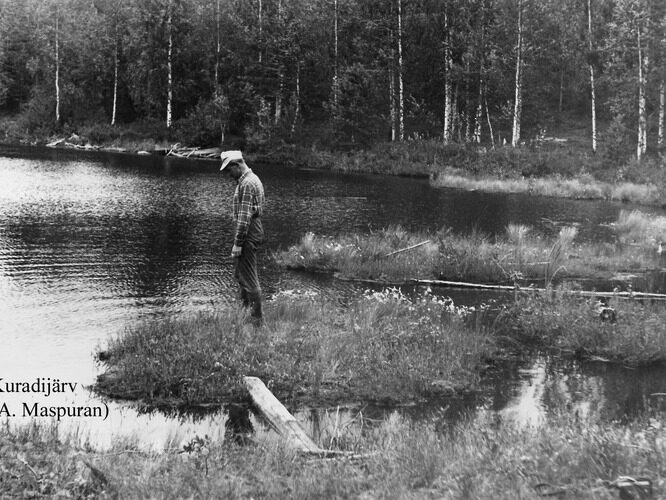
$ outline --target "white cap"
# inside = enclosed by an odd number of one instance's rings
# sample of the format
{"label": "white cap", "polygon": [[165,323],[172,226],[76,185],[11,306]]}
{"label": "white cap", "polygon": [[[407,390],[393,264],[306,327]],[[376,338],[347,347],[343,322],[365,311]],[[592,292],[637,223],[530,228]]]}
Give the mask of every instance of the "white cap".
{"label": "white cap", "polygon": [[221,153],[220,157],[222,161],[222,165],[221,166],[220,171],[223,171],[231,161],[243,160],[242,154],[240,150],[228,150],[230,151],[225,151]]}

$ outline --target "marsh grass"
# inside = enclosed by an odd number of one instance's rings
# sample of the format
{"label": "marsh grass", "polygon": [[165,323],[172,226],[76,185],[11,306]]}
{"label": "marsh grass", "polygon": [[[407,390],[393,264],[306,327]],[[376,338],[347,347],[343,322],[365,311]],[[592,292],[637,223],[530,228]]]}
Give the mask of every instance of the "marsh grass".
{"label": "marsh grass", "polygon": [[624,244],[636,244],[649,250],[656,250],[660,241],[666,243],[666,217],[660,216],[649,215],[637,210],[628,211],[622,209],[615,224],[620,242]]}
{"label": "marsh grass", "polygon": [[354,452],[366,454],[362,460],[323,460],[301,456],[271,433],[257,431],[254,444],[242,447],[231,442],[209,443],[206,448],[206,468],[199,457],[180,448],[158,453],[147,453],[127,444],[103,453],[79,447],[65,437],[54,439],[52,431],[36,429],[28,432],[0,429],[1,474],[0,495],[4,498],[26,498],[32,496],[90,498],[392,498],[465,498],[503,500],[519,498],[540,498],[538,485],[543,484],[567,499],[618,499],[618,490],[611,485],[620,476],[646,477],[652,482],[653,498],[662,498],[666,492],[666,442],[663,431],[666,421],[663,414],[645,415],[627,424],[605,423],[594,416],[582,417],[572,413],[555,413],[537,428],[504,423],[482,414],[454,425],[424,422],[416,425],[395,414],[380,425],[370,426],[362,436],[347,436],[345,429],[340,429],[339,440],[354,443]]}
{"label": "marsh grass", "polygon": [[521,294],[518,301],[500,314],[495,323],[496,333],[532,340],[543,346],[576,355],[583,358],[596,357],[633,366],[666,363],[666,331],[663,326],[666,322],[666,308],[663,303],[615,298],[609,300],[607,306],[615,310],[616,322],[605,321],[600,318],[600,305],[598,299],[580,296],[567,290],[550,289],[544,293]]}
{"label": "marsh grass", "polygon": [[548,256],[545,272],[545,282],[546,286],[551,286],[556,274],[560,271],[566,270],[564,266],[567,253],[573,242],[577,233],[577,229],[574,227],[563,227],[560,231],[558,237],[552,246]]}
{"label": "marsh grass", "polygon": [[[622,212],[613,227],[617,235],[617,243],[576,243],[577,229],[573,227],[563,227],[556,238],[548,239],[524,225],[508,225],[505,234],[492,238],[475,229],[465,235],[456,235],[446,228],[434,233],[409,232],[399,227],[389,228],[366,235],[342,235],[336,238],[320,236],[308,232],[298,244],[272,255],[278,265],[289,268],[316,271],[337,272],[342,277],[354,279],[371,279],[389,282],[400,282],[411,279],[438,279],[501,284],[519,284],[525,280],[541,282],[546,286],[559,283],[566,278],[609,278],[621,271],[643,271],[665,267],[661,257],[655,249],[662,237],[666,238],[666,218],[648,216],[635,211],[630,213]],[[386,255],[427,240],[429,244],[387,257]]]}
{"label": "marsh grass", "polygon": [[517,193],[541,196],[576,199],[609,200],[627,202],[648,205],[662,205],[661,189],[655,185],[647,185],[624,182],[614,184],[594,179],[588,175],[582,175],[577,178],[563,178],[559,176],[555,176],[520,178],[499,178],[491,176],[478,179],[458,170],[446,170],[436,175],[432,182],[436,186],[476,191],[503,193]]}
{"label": "marsh grass", "polygon": [[427,294],[411,302],[395,289],[376,294],[368,294],[344,308],[331,301],[299,294],[285,294],[266,304],[266,327],[256,329],[248,324],[245,311],[234,308],[200,314],[187,319],[155,321],[137,327],[111,342],[107,351],[110,376],[99,379],[97,390],[106,394],[140,399],[151,405],[173,405],[184,406],[223,401],[238,395],[242,376],[251,375],[264,379],[279,398],[287,400],[347,401],[361,398],[372,400],[410,401],[440,393],[443,386],[454,392],[474,388],[478,381],[478,366],[493,348],[490,336],[480,323],[468,320],[476,313]]}

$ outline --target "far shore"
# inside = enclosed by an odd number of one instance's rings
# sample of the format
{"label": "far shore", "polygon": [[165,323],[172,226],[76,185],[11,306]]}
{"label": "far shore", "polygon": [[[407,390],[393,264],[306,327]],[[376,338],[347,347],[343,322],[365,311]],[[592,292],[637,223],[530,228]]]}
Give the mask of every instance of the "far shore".
{"label": "far shore", "polygon": [[[352,173],[379,174],[429,179],[433,186],[475,191],[499,193],[516,193],[537,196],[577,199],[618,201],[641,205],[663,207],[665,203],[662,194],[666,185],[663,160],[655,159],[640,165],[631,164],[627,167],[608,166],[604,158],[563,146],[544,145],[515,148],[507,146],[489,149],[484,147],[461,144],[445,145],[435,140],[421,140],[402,143],[382,143],[363,149],[333,151],[310,146],[281,143],[273,145],[243,148],[250,163],[268,163],[315,169]],[[173,141],[120,137],[96,142],[82,135],[72,134],[41,140],[22,140],[19,146],[36,146],[145,155],[153,154],[193,159],[206,159],[215,160],[223,149],[242,148],[239,144],[232,143],[224,147],[199,147],[183,145]]]}

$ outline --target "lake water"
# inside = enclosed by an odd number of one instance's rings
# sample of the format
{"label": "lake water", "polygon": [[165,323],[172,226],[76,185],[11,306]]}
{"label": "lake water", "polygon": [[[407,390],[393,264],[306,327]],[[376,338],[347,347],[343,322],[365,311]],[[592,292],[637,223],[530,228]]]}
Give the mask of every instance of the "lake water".
{"label": "lake water", "polygon": [[[76,391],[48,396],[0,394],[0,418],[20,423],[23,403],[103,406],[103,402],[83,387],[92,384],[100,368],[93,362],[93,353],[113,337],[142,320],[168,315],[177,316],[224,306],[235,299],[236,288],[229,259],[232,226],[230,208],[234,184],[219,174],[217,162],[49,149],[1,147],[0,152],[0,320],[0,382],[32,382],[36,379],[77,383]],[[327,277],[277,270],[266,256],[269,252],[296,243],[306,231],[329,235],[400,225],[411,230],[434,230],[446,226],[459,233],[479,230],[492,235],[502,233],[510,222],[529,225],[549,236],[565,224],[576,224],[581,240],[610,240],[613,236],[607,224],[615,220],[624,205],[603,202],[569,201],[511,195],[494,195],[432,188],[427,181],[378,176],[350,175],[286,168],[275,165],[251,165],[264,183],[267,201],[265,220],[267,235],[261,266],[262,285],[268,298],[277,291],[299,289],[334,295],[359,293],[359,286]],[[651,393],[664,392],[665,371],[638,373],[611,367],[563,366],[541,358],[513,370],[511,375],[486,380],[483,391],[471,400],[445,401],[415,413],[460,412],[483,408],[525,421],[538,420],[553,403],[566,399],[571,405],[600,408],[611,417],[632,414]],[[161,445],[197,434],[223,432],[222,415],[212,415],[196,422],[168,418],[159,414],[139,415],[128,405],[107,402],[108,419],[67,418],[65,424],[100,445],[108,444],[114,436],[140,436],[141,440]],[[489,299],[489,294],[449,291],[457,303],[473,304]],[[390,409],[365,409],[366,413],[382,414]],[[646,212],[662,214],[658,209],[641,209]]]}

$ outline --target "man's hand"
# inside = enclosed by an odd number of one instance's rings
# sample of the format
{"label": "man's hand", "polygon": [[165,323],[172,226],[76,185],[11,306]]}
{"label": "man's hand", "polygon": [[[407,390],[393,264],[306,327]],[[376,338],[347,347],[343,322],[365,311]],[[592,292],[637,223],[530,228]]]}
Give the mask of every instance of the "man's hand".
{"label": "man's hand", "polygon": [[237,258],[241,256],[242,251],[242,247],[235,245],[232,248],[231,257],[233,258]]}

